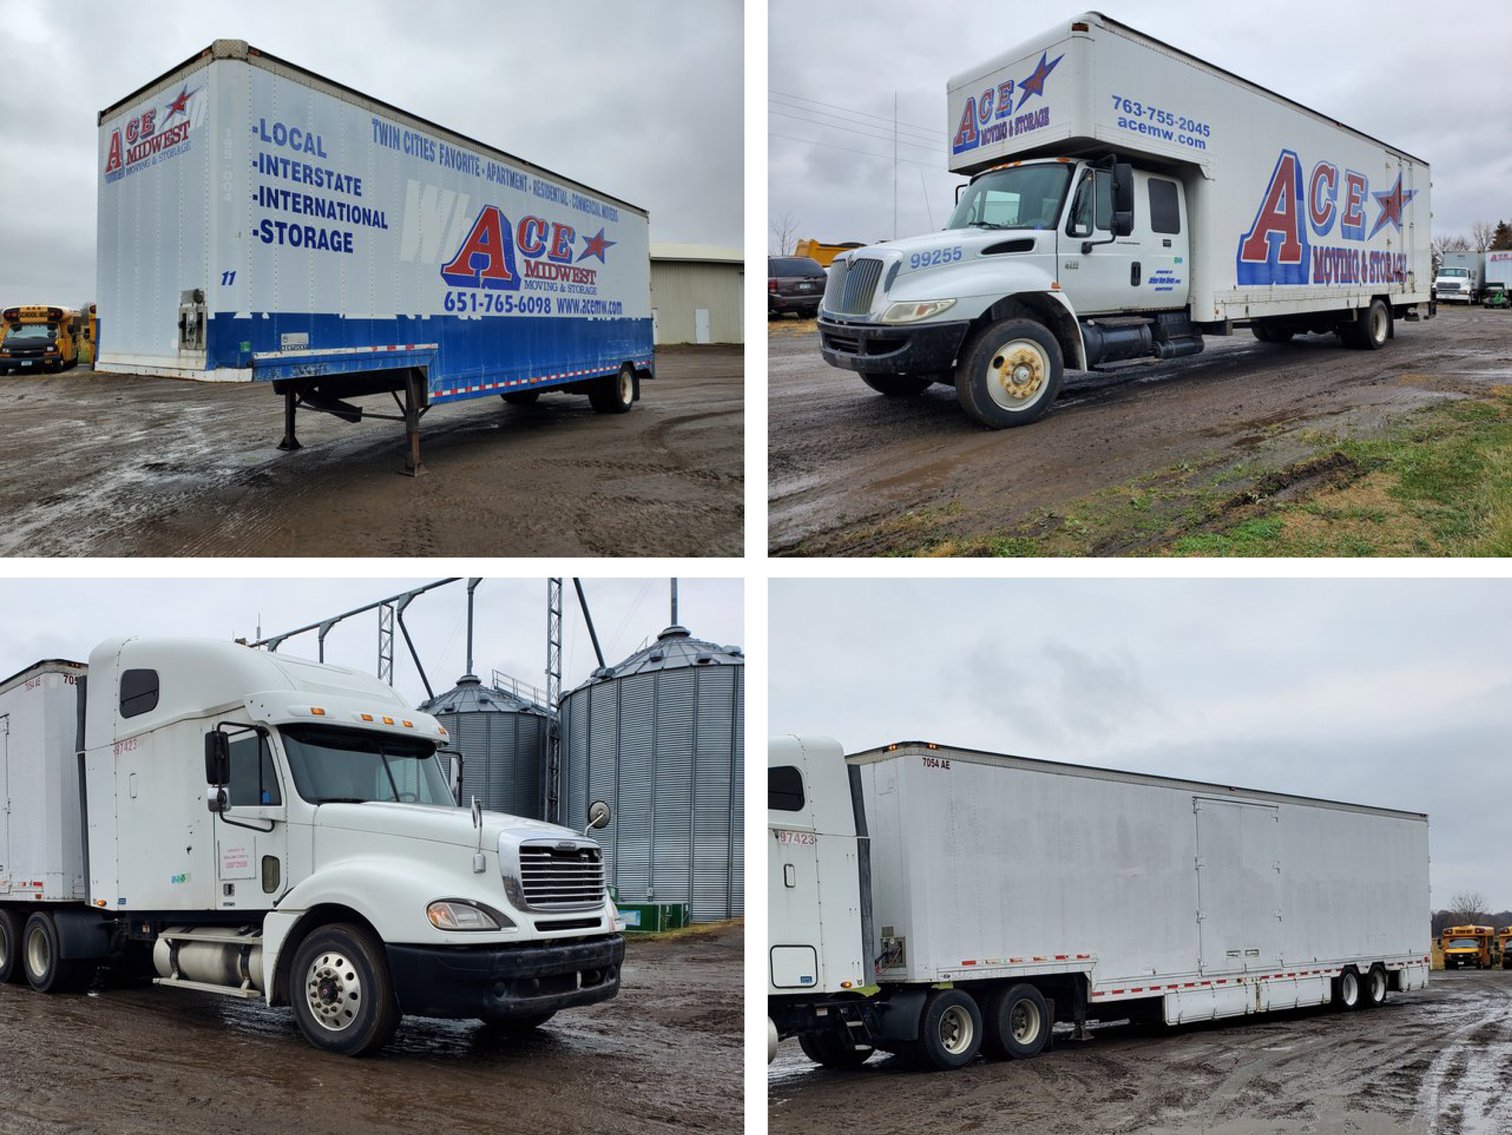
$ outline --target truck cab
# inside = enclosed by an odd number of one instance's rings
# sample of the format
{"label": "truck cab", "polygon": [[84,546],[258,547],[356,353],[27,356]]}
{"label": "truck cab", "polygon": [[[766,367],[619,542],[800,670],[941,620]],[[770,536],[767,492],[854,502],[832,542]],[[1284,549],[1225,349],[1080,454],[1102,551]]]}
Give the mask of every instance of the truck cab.
{"label": "truck cab", "polygon": [[1440,268],[1435,278],[1434,285],[1438,301],[1470,304],[1474,298],[1475,286],[1471,271],[1468,267],[1446,265]]}

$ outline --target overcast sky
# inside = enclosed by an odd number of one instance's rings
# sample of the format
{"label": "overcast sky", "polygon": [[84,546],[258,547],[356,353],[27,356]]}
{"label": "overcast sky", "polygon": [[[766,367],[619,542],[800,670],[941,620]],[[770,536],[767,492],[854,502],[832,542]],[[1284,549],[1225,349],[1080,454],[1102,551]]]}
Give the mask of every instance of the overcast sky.
{"label": "overcast sky", "polygon": [[[272,636],[435,581],[436,577],[380,580],[0,580],[0,680],[48,657],[86,661],[92,647],[110,636],[187,635],[229,640],[240,637]],[[485,579],[476,592],[474,659],[477,674],[487,682],[495,668],[536,687],[545,687],[546,581],[542,579]],[[607,663],[615,666],[669,625],[669,580],[587,580],[583,583],[593,621]],[[403,617],[435,692],[447,691],[465,671],[466,583],[461,580],[415,598]],[[741,580],[679,579],[679,622],[696,637],[722,645],[744,646]],[[377,612],[368,612],[340,624],[327,635],[325,660],[376,674],[378,637]],[[569,691],[586,680],[598,665],[570,578],[564,581],[563,690]],[[395,686],[416,705],[425,697],[425,688],[396,627]],[[282,644],[280,653],[311,659],[318,657],[318,637],[312,632]]]}
{"label": "overcast sky", "polygon": [[[1434,235],[1467,234],[1472,221],[1512,219],[1512,113],[1512,69],[1506,62],[1512,39],[1512,4],[1430,7],[1405,0],[1373,0],[1369,4],[1288,0],[1251,4],[1196,3],[1191,0],[1128,0],[1100,5],[1087,0],[943,0],[931,5],[899,0],[770,0],[769,213],[774,219],[788,213],[797,223],[796,235],[830,241],[870,241],[940,229],[953,203],[957,179],[946,171],[946,83],[950,77],[1095,6],[1118,20],[1417,156],[1431,164]],[[893,123],[895,94],[898,120],[897,233],[893,234]]]}
{"label": "overcast sky", "polygon": [[492,2],[488,0],[367,0],[357,5],[268,0],[255,3],[38,3],[0,0],[5,62],[0,67],[0,306],[22,302],[81,303],[95,295],[97,113],[221,38],[237,38],[376,98],[651,211],[651,240],[743,246],[743,13],[739,0],[601,0]]}
{"label": "overcast sky", "polygon": [[772,581],[770,600],[770,732],[831,735],[850,753],[893,741],[916,740],[1429,813],[1432,901],[1437,910],[1461,892],[1480,891],[1494,912],[1512,908],[1512,882],[1503,848],[1512,773],[1512,580],[1210,580]]}

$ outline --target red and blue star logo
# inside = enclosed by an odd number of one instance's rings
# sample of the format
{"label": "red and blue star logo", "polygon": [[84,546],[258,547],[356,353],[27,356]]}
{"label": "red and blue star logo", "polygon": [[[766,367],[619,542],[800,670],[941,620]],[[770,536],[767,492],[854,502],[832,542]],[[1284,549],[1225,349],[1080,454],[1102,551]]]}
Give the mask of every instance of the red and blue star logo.
{"label": "red and blue star logo", "polygon": [[167,113],[164,120],[165,124],[172,119],[175,114],[183,113],[187,118],[188,112],[188,101],[199,89],[190,91],[186,84],[167,106]]}
{"label": "red and blue star logo", "polygon": [[597,257],[601,263],[605,263],[605,253],[608,247],[613,247],[617,242],[606,240],[606,229],[602,227],[597,235],[590,237],[585,236],[585,248],[577,259],[578,263],[591,256]]}
{"label": "red and blue star logo", "polygon": [[1403,209],[1416,194],[1415,190],[1403,190],[1400,171],[1392,189],[1386,192],[1372,194],[1382,210],[1368,236],[1373,237],[1389,220],[1399,232],[1402,228]]}
{"label": "red and blue star logo", "polygon": [[1064,57],[1064,53],[1055,60],[1046,62],[1049,53],[1045,52],[1031,75],[1019,83],[1020,96],[1014,110],[1021,109],[1027,99],[1034,95],[1043,96],[1045,82],[1049,75]]}

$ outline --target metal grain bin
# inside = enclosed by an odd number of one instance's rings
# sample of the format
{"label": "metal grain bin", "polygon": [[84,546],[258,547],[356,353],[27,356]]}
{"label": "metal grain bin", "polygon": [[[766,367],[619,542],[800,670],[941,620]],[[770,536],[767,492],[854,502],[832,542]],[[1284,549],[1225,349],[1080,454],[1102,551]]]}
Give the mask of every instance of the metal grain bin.
{"label": "metal grain bin", "polygon": [[593,835],[604,847],[608,877],[626,903],[687,903],[694,923],[733,917],[743,914],[743,655],[740,649],[694,640],[687,629],[671,625],[653,643],[616,667],[606,667],[564,697],[561,704],[561,821],[580,829],[590,800],[607,800],[615,810],[611,824]]}
{"label": "metal grain bin", "polygon": [[545,818],[545,776],[548,717],[544,709],[532,701],[503,690],[483,685],[478,677],[468,673],[453,689],[431,699],[419,708],[436,716],[451,734],[451,747],[463,754],[460,803],[465,806],[477,795],[485,809],[535,819]]}

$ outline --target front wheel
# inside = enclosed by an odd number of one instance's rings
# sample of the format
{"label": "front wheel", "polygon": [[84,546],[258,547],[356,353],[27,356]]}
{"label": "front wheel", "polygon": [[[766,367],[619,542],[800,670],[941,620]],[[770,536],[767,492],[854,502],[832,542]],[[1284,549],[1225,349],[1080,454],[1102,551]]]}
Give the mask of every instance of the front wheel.
{"label": "front wheel", "polygon": [[857,1068],[871,1057],[874,1050],[871,1046],[857,1046],[851,1043],[848,1037],[835,1032],[799,1033],[799,1041],[802,1051],[814,1062],[827,1067],[840,1068]]}
{"label": "front wheel", "polygon": [[894,375],[862,375],[863,381],[872,389],[888,397],[910,397],[920,395],[933,384],[933,379]]}
{"label": "front wheel", "polygon": [[1391,336],[1392,326],[1392,316],[1389,306],[1382,299],[1374,299],[1368,307],[1360,310],[1351,328],[1350,345],[1358,349],[1369,350],[1377,350],[1383,347]]}
{"label": "front wheel", "polygon": [[1064,374],[1061,347],[1047,328],[1030,320],[1006,320],[986,327],[966,348],[956,371],[957,398],[966,412],[981,423],[995,429],[1032,423],[1045,415],[1058,392]]}
{"label": "front wheel", "polygon": [[313,1046],[339,1054],[359,1056],[378,1049],[392,1037],[401,1016],[382,952],[360,926],[335,924],[317,929],[301,943],[295,955],[291,975],[290,999],[301,1031]]}
{"label": "front wheel", "polygon": [[633,368],[627,362],[616,375],[595,380],[589,391],[589,400],[594,411],[600,413],[625,413],[631,409],[635,400],[636,382]]}
{"label": "front wheel", "polygon": [[926,1002],[920,1021],[920,1037],[909,1046],[909,1053],[915,1063],[936,1070],[948,1070],[961,1067],[971,1062],[980,1052],[983,1031],[980,1011],[969,994],[959,988],[933,991]]}

